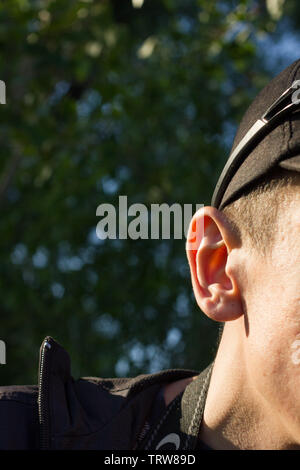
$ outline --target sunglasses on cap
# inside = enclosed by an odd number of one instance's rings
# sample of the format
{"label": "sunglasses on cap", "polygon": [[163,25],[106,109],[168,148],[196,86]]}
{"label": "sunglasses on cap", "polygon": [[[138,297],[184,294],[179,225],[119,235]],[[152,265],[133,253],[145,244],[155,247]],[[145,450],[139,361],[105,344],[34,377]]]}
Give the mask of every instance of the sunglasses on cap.
{"label": "sunglasses on cap", "polygon": [[218,208],[225,191],[233,175],[238,169],[249,154],[258,143],[275,127],[284,121],[285,117],[294,113],[300,110],[300,80],[296,80],[288,89],[283,92],[280,96],[254,124],[245,135],[235,149],[230,155],[228,160],[220,176],[215,188],[212,198],[211,205]]}

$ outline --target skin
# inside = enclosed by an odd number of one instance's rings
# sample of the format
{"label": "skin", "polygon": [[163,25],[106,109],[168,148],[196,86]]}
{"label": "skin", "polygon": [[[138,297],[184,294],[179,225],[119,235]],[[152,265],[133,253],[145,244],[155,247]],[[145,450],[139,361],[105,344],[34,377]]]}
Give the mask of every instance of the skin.
{"label": "skin", "polygon": [[[300,443],[300,279],[300,186],[294,188],[293,198],[280,206],[274,243],[265,256],[259,254],[249,241],[239,241],[232,230],[224,214],[212,207],[201,208],[194,216],[190,226],[187,242],[187,253],[195,298],[201,310],[212,320],[226,323],[214,365],[199,438],[214,449],[300,449]],[[194,235],[196,222],[198,226],[196,241]],[[166,393],[165,398],[170,400],[174,395]]]}

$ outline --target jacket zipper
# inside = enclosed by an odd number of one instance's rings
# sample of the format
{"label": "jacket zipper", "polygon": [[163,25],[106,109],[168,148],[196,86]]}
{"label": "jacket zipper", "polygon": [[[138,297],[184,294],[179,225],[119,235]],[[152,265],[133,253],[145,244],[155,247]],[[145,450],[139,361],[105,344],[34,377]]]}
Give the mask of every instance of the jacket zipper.
{"label": "jacket zipper", "polygon": [[50,337],[47,337],[44,341],[42,348],[40,357],[39,376],[39,388],[38,403],[38,407],[40,430],[40,449],[45,450],[50,448],[50,438],[49,415],[49,376],[50,378],[48,362],[51,346],[50,341]]}

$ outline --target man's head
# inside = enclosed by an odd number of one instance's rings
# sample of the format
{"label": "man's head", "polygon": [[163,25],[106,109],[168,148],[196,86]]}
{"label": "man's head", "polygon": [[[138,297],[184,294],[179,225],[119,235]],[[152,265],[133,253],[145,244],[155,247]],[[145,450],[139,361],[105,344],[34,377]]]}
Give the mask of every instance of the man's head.
{"label": "man's head", "polygon": [[[300,156],[300,112],[290,116],[284,116],[283,120],[247,149],[240,163],[230,169],[225,185],[219,187],[221,192],[214,199],[217,204],[199,210],[192,219],[187,240],[187,253],[196,300],[201,310],[212,319],[225,324],[219,351],[219,361],[233,369],[241,367],[236,376],[242,377],[249,393],[256,402],[258,408],[269,407],[285,428],[292,441],[296,439],[300,444],[300,398],[299,394],[300,380]],[[297,75],[300,64],[299,60],[277,77],[258,96],[247,112],[235,139],[233,151],[254,123],[262,114],[262,104],[267,102],[267,108],[274,100],[274,88],[288,88]]]}

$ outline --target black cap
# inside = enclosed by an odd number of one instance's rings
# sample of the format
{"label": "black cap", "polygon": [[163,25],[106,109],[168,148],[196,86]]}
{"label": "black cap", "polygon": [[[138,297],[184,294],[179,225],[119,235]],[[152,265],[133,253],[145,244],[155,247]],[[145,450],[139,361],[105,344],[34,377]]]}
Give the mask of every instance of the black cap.
{"label": "black cap", "polygon": [[[233,165],[228,169],[224,179],[224,170],[217,184],[211,204],[221,210],[228,204],[239,198],[252,187],[265,175],[277,166],[288,170],[300,172],[300,104],[295,111],[283,113],[279,119],[274,119],[274,124],[265,128],[255,143],[247,147],[238,163]],[[298,87],[300,86],[300,59],[298,59],[271,80],[257,96],[246,112],[237,131],[233,144],[230,156],[237,150],[242,140],[255,123],[262,118],[278,98],[298,80]],[[298,97],[300,99],[300,92],[298,88]]]}

